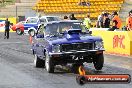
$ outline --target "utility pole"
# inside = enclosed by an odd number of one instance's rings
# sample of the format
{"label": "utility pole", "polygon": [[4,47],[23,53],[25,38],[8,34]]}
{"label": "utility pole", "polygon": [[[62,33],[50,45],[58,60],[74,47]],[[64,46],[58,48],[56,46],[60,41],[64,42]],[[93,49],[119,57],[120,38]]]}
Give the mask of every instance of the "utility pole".
{"label": "utility pole", "polygon": [[18,9],[16,5],[16,19],[17,17],[17,9]]}

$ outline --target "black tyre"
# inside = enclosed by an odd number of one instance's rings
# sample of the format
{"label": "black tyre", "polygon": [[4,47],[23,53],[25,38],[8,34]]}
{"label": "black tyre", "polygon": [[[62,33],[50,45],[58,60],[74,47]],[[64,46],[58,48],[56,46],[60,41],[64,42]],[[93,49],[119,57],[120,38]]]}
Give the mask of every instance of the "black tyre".
{"label": "black tyre", "polygon": [[16,29],[16,33],[19,35],[22,35],[24,33],[20,30],[22,29]]}
{"label": "black tyre", "polygon": [[76,80],[79,85],[84,85],[87,81],[87,80],[84,76],[80,76],[80,75],[76,77]]}
{"label": "black tyre", "polygon": [[104,62],[104,58],[103,54],[100,54],[96,56],[93,58],[93,63],[96,70],[101,70],[103,66]]}
{"label": "black tyre", "polygon": [[79,67],[84,65],[82,64],[72,64],[72,66],[71,71],[76,74],[80,73],[79,72]]}
{"label": "black tyre", "polygon": [[33,30],[29,30],[29,32],[28,32],[30,36],[34,37],[35,35],[35,31]]}
{"label": "black tyre", "polygon": [[47,52],[46,54],[45,67],[48,73],[54,73],[54,63],[53,58],[49,57],[49,54]]}
{"label": "black tyre", "polygon": [[35,53],[34,57],[35,57],[34,61],[35,67],[40,68],[46,67],[45,66],[45,60],[40,59]]}

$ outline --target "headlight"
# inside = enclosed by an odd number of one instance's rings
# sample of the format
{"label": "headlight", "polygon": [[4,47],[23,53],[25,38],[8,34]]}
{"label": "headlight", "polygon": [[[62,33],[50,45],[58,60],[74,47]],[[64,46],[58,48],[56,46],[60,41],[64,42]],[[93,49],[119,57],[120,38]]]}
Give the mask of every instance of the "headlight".
{"label": "headlight", "polygon": [[57,53],[55,52],[60,52],[60,45],[52,45],[52,52]]}
{"label": "headlight", "polygon": [[95,49],[99,50],[100,49],[104,49],[104,46],[102,41],[96,41],[95,44]]}

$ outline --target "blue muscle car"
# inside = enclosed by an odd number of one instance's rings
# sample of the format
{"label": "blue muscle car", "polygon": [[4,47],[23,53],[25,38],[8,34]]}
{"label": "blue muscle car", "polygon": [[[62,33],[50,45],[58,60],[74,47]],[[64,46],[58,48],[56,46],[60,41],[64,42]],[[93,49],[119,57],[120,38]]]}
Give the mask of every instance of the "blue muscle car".
{"label": "blue muscle car", "polygon": [[101,70],[103,66],[104,62],[104,58],[103,53],[104,49],[103,42],[102,38],[94,36],[93,37],[90,33],[80,21],[70,21],[66,20],[68,21],[59,21],[49,22],[44,25],[44,24],[39,28],[35,36],[32,47],[33,53],[35,56],[34,62],[36,67],[45,67],[46,69],[49,73],[53,73],[56,65],[65,65],[69,63],[73,64],[73,65],[75,68],[81,66],[79,65],[83,65],[84,62],[91,63],[93,63],[96,70]]}

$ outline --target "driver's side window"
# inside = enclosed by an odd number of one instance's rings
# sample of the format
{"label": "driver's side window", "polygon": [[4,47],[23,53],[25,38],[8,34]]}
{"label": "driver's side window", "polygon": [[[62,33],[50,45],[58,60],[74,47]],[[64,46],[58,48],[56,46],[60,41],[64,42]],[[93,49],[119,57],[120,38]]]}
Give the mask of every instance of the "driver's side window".
{"label": "driver's side window", "polygon": [[46,19],[45,18],[41,18],[40,21],[40,23],[46,23]]}

